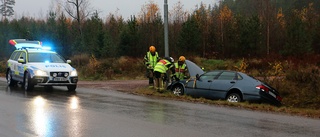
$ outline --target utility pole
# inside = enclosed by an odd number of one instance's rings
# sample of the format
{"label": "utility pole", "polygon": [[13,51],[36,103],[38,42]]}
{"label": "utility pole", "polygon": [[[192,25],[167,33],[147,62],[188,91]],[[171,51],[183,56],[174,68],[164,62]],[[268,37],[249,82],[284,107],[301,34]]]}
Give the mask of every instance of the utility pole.
{"label": "utility pole", "polygon": [[167,0],[164,0],[164,36],[165,52],[165,57],[169,57],[169,49],[168,34],[168,5]]}

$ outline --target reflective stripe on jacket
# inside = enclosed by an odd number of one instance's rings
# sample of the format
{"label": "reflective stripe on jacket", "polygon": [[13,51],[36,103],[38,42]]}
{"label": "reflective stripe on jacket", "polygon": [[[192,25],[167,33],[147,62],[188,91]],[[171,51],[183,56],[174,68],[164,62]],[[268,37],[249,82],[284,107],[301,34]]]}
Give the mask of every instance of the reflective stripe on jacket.
{"label": "reflective stripe on jacket", "polygon": [[162,59],[155,65],[154,70],[155,71],[162,73],[167,73],[165,72],[169,69],[168,65],[169,67],[171,63],[165,59]]}
{"label": "reflective stripe on jacket", "polygon": [[186,64],[181,64],[183,65],[179,66],[178,63],[174,63],[175,67],[175,76],[180,79],[183,79],[185,74],[186,68]]}

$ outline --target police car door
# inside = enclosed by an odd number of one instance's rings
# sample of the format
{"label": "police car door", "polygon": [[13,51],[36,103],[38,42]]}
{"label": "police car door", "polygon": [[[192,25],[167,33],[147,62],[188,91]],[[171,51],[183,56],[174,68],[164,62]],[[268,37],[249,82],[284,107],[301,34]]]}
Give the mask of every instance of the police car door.
{"label": "police car door", "polygon": [[15,51],[11,56],[9,62],[8,60],[8,65],[10,68],[12,76],[13,79],[17,79],[19,73],[17,68],[18,66],[18,59],[21,53],[21,51]]}
{"label": "police car door", "polygon": [[22,80],[23,80],[25,68],[26,60],[27,62],[26,57],[26,52],[21,52],[20,56],[18,57],[17,66],[17,77]]}

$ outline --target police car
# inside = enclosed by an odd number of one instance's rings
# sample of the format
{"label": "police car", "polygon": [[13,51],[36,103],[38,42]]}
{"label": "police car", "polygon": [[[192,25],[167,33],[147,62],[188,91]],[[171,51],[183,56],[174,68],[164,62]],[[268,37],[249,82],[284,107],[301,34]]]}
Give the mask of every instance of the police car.
{"label": "police car", "polygon": [[67,86],[69,91],[75,91],[76,87],[77,87],[78,77],[76,69],[70,66],[71,60],[66,60],[57,53],[45,47],[43,47],[40,41],[30,41],[23,39],[15,39],[8,42],[16,48],[16,49],[12,54],[7,62],[7,66],[6,77],[8,86],[12,87],[20,83],[26,91],[32,91],[35,85],[42,86],[50,87],[55,86]]}

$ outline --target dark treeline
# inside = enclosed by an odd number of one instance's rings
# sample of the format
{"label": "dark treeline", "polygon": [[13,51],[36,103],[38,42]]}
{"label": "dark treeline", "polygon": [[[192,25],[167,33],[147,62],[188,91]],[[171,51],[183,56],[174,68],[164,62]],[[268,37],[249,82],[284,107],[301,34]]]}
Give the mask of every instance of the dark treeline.
{"label": "dark treeline", "polygon": [[[285,57],[290,56],[299,56],[307,54],[320,54],[320,0],[224,0],[214,5],[205,5],[200,3],[194,11],[188,12],[183,9],[183,4],[179,3],[172,6],[173,8],[169,15],[169,45],[170,55],[176,57],[182,55],[188,56],[210,58],[220,58],[263,57],[276,55]],[[0,22],[0,58],[8,58],[14,48],[7,43],[11,39],[24,38],[38,40],[42,41],[44,45],[50,43],[54,49],[67,58],[74,55],[85,54],[93,55],[98,58],[104,58],[125,56],[136,57],[143,57],[149,46],[154,45],[162,57],[164,54],[164,34],[162,12],[157,4],[150,2],[144,5],[139,15],[132,15],[130,19],[125,20],[120,16],[110,14],[106,19],[102,19],[97,12],[81,21],[81,36],[79,30],[79,23],[72,19],[62,12],[50,11],[46,19],[36,19],[29,17],[22,17],[18,19],[5,19]]]}

